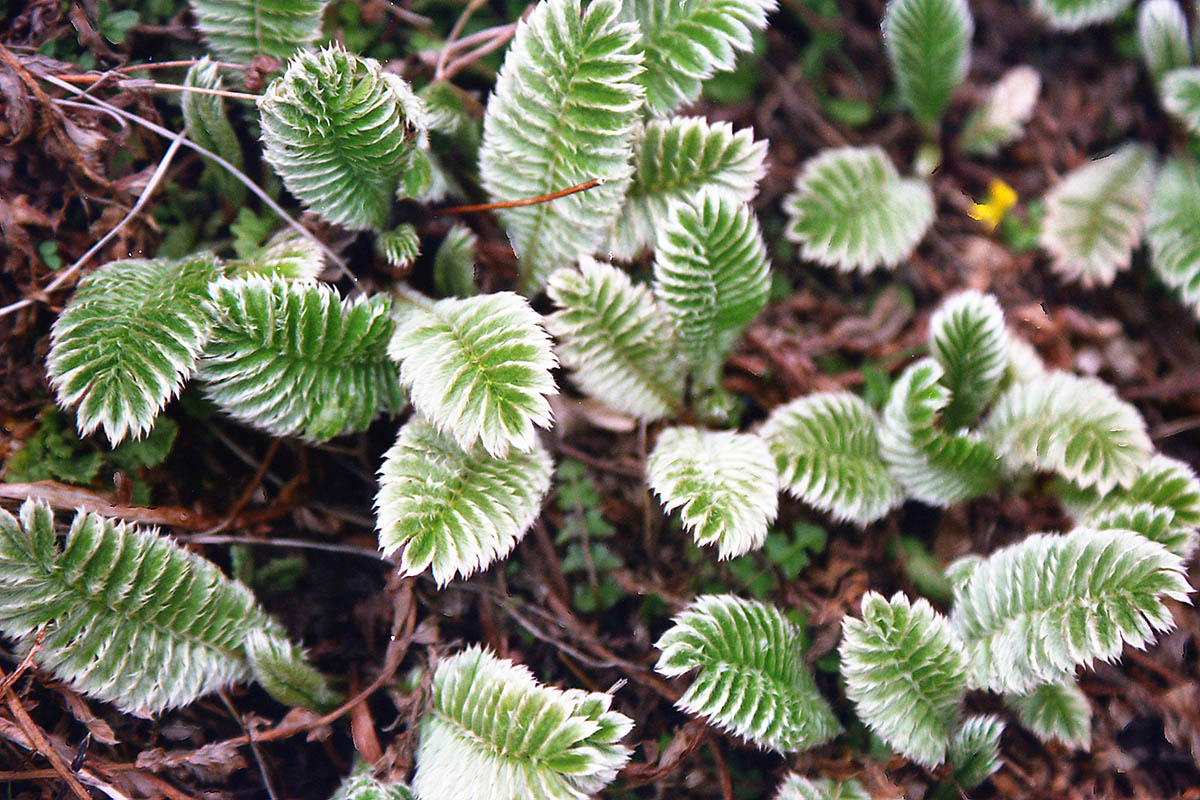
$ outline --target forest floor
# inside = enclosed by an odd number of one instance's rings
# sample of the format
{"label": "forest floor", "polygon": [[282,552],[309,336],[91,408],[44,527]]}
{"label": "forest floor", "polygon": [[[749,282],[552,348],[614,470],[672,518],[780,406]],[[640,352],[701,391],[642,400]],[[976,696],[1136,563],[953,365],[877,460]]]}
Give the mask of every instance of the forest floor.
{"label": "forest floor", "polygon": [[[863,778],[876,797],[923,797],[938,775],[870,749],[861,725],[834,743],[784,760],[716,732],[672,708],[680,688],[654,674],[655,642],[670,614],[701,591],[726,590],[769,598],[804,615],[819,686],[835,697],[837,678],[827,667],[845,612],[854,613],[864,591],[921,593],[922,568],[1067,525],[1058,503],[1036,490],[937,510],[912,502],[866,530],[838,524],[790,499],[781,504],[779,549],[718,563],[663,517],[641,480],[647,439],[637,430],[606,430],[593,413],[563,404],[552,440],[558,457],[580,464],[511,557],[468,581],[398,580],[378,554],[372,508],[379,458],[395,439],[396,421],[381,418],[365,433],[316,447],[255,432],[207,411],[188,391],[165,412],[178,428],[164,458],[113,461],[101,440],[72,441],[71,422],[56,421],[44,368],[50,327],[76,280],[45,288],[130,210],[168,142],[52,98],[65,96],[34,76],[59,60],[109,67],[197,56],[200,47],[185,7],[163,0],[135,5],[141,17],[116,44],[99,34],[79,3],[0,1],[0,306],[30,301],[0,318],[0,461],[57,425],[55,457],[91,477],[40,484],[39,494],[64,511],[88,502],[140,508],[129,516],[159,526],[254,584],[264,604],[307,647],[318,668],[356,690],[386,683],[335,721],[281,708],[256,687],[237,688],[231,698],[241,720],[216,698],[144,721],[82,699],[44,673],[29,673],[13,686],[13,697],[51,741],[130,797],[260,797],[295,798],[326,798],[349,769],[354,753],[389,758],[399,774],[411,766],[423,666],[465,644],[481,642],[560,684],[604,691],[624,679],[620,710],[636,719],[634,760],[604,797],[768,798],[786,769]],[[854,277],[801,262],[782,236],[781,201],[803,162],[822,147],[878,143],[899,163],[911,163],[918,130],[898,109],[879,31],[883,0],[842,0],[840,14],[821,14],[822,3],[789,0],[773,18],[761,57],[710,91],[694,112],[753,130],[770,144],[770,170],[755,201],[771,250],[778,290],[726,365],[725,385],[745,400],[749,423],[790,398],[833,387],[875,392],[921,351],[930,314],[949,293],[968,286],[996,294],[1015,332],[1033,344],[1049,366],[1100,375],[1143,412],[1157,448],[1200,466],[1200,341],[1194,316],[1152,280],[1140,254],[1112,287],[1083,289],[1051,274],[1046,256],[1019,233],[1036,201],[1063,173],[1132,138],[1165,147],[1171,129],[1131,48],[1131,20],[1066,36],[1031,23],[1028,11],[1007,0],[971,0],[976,27],[970,75],[951,106],[946,127],[952,130],[989,85],[1011,66],[1030,62],[1044,75],[1043,95],[1022,139],[996,159],[972,162],[950,153],[934,181],[939,219],[917,253],[895,270]],[[1013,724],[1004,735],[1004,765],[973,798],[1200,798],[1200,611],[1175,603],[1176,629],[1145,652],[1133,651],[1080,677],[1094,712],[1090,752],[1045,746]],[[218,214],[224,237],[235,213],[199,183],[201,161],[181,154],[147,207],[83,271],[126,254],[154,253],[188,214]],[[414,77],[429,69],[407,22],[370,1],[341,0],[329,16]],[[10,797],[62,797],[56,770],[15,743],[10,705],[0,709],[0,782]],[[481,236],[480,271],[486,285],[508,287],[515,273],[513,255],[494,219],[484,213],[464,220]],[[179,124],[177,101],[133,83],[97,89],[110,103],[172,128]],[[994,178],[1004,179],[1021,198],[1005,234],[988,232],[966,213]],[[384,286],[396,276],[351,235],[323,229],[365,286]],[[444,36],[462,3],[417,3]],[[499,55],[463,74],[462,85],[485,92]],[[450,222],[430,215],[419,226],[424,237],[443,236]],[[971,694],[970,710],[1004,712],[997,697]],[[12,511],[24,495],[0,483],[0,500]],[[579,538],[581,528],[602,536],[601,547]],[[248,725],[262,742],[243,747]],[[0,641],[0,667],[15,668]]]}

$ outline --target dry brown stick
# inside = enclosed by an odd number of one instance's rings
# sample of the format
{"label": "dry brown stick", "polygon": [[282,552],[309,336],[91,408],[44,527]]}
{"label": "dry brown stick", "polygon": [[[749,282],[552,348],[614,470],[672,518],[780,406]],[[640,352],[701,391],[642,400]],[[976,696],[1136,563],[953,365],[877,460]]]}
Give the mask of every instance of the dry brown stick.
{"label": "dry brown stick", "polygon": [[[92,800],[90,795],[61,756],[51,745],[42,731],[31,718],[10,686],[8,686],[3,694],[14,721],[33,746],[52,766],[58,778],[62,779],[78,800]],[[5,682],[8,676],[0,667],[0,682]]]}
{"label": "dry brown stick", "polygon": [[735,800],[732,784],[732,780],[726,763],[717,740],[710,735],[706,743],[717,769],[719,782],[722,793],[723,800]]}
{"label": "dry brown stick", "polygon": [[14,671],[0,682],[0,696],[8,691],[24,673],[34,665],[34,658],[43,643],[46,631],[45,624],[37,630],[33,645]]}
{"label": "dry brown stick", "polygon": [[539,204],[555,200],[597,187],[606,183],[607,177],[597,177],[583,183],[564,189],[537,197],[491,203],[451,207],[434,211],[435,215],[459,214],[489,211],[521,207]]}
{"label": "dry brown stick", "polygon": [[0,500],[21,501],[30,498],[43,501],[58,510],[81,510],[140,523],[170,526],[197,531],[202,531],[213,526],[216,521],[209,517],[178,507],[142,508],[112,505],[103,496],[89,490],[51,481],[40,481],[35,483],[0,484]]}

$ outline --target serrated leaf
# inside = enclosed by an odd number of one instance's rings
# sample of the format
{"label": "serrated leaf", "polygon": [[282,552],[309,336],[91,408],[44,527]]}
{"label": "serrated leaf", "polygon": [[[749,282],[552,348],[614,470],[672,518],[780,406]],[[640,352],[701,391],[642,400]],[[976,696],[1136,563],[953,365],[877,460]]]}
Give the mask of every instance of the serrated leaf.
{"label": "serrated leaf", "polygon": [[[206,93],[183,91],[180,99],[187,136],[193,142],[216,154],[238,169],[243,167],[243,155],[240,144],[230,122],[221,96]],[[218,65],[205,56],[190,67],[183,82],[184,86],[213,90],[220,90],[224,88]],[[221,193],[232,208],[240,207],[246,199],[246,186],[231,173],[216,163],[211,163],[210,168]]]}
{"label": "serrated leaf", "polygon": [[1165,74],[1175,69],[1190,66],[1192,62],[1187,20],[1177,0],[1147,0],[1139,6],[1137,25],[1138,40],[1141,57],[1152,79],[1157,81]]}
{"label": "serrated leaf", "polygon": [[472,230],[464,225],[456,224],[448,232],[435,254],[433,268],[433,280],[436,291],[443,296],[466,297],[478,294],[478,288],[475,283],[475,253],[477,242],[477,236]]}
{"label": "serrated leaf", "polygon": [[839,648],[842,675],[846,682],[846,691],[862,721],[901,754],[929,769],[945,761],[953,725],[967,689],[966,656],[947,623],[923,598],[911,603],[901,592],[889,599],[870,591],[862,599],[862,619],[847,617],[843,620],[843,639]]}
{"label": "serrated leaf", "polygon": [[600,178],[605,184],[554,201],[498,212],[518,256],[524,293],[537,293],[553,269],[571,264],[600,246],[619,210],[631,177],[630,147],[644,96],[636,81],[643,70],[635,26],[619,22],[619,0],[594,0],[582,11],[580,0],[543,0],[518,28],[485,113],[480,172],[485,190],[494,201],[508,201],[541,196]]}
{"label": "serrated leaf", "polygon": [[1186,67],[1172,70],[1162,77],[1160,88],[1162,103],[1165,110],[1181,122],[1191,134],[1200,134],[1200,67]]}
{"label": "serrated leaf", "polygon": [[880,266],[893,267],[913,252],[933,222],[935,202],[930,187],[921,180],[901,177],[882,149],[873,146],[828,149],[806,162],[796,181],[794,192],[783,200],[788,222],[785,232],[788,239],[799,244],[803,258],[848,271],[857,269],[867,273]]}
{"label": "serrated leaf", "polygon": [[272,82],[258,101],[265,158],[279,175],[289,191],[327,221],[353,229],[381,228],[386,225],[394,195],[426,135],[422,105],[407,83],[397,76],[382,72],[378,62],[349,53],[336,44],[317,52],[302,52],[289,62],[286,73]]}
{"label": "serrated leaf", "polygon": [[644,52],[646,69],[639,81],[645,87],[646,105],[651,114],[663,114],[699,99],[702,82],[717,73],[734,69],[738,54],[753,50],[752,32],[764,29],[767,24],[767,14],[776,10],[777,0],[624,0],[622,15],[624,19],[636,23],[641,34],[639,45]]}
{"label": "serrated leaf", "polygon": [[1112,20],[1132,4],[1133,0],[1033,0],[1033,6],[1036,12],[1054,28],[1066,31],[1073,31],[1091,25]]}
{"label": "serrated leaf", "polygon": [[857,779],[851,778],[841,781],[824,778],[809,779],[793,774],[788,774],[777,790],[772,800],[871,800],[871,796]]}
{"label": "serrated leaf", "polygon": [[673,203],[658,237],[655,253],[653,291],[660,305],[673,320],[679,343],[703,384],[715,384],[720,365],[747,325],[764,307],[771,282],[765,247],[755,214],[747,205],[709,191],[703,191],[691,202]]}
{"label": "serrated leaf", "polygon": [[1200,315],[1200,167],[1191,159],[1171,158],[1165,164],[1158,177],[1149,209],[1146,237],[1149,249],[1151,267],[1163,282],[1178,293],[1183,302],[1191,306],[1195,314]]}
{"label": "serrated leaf", "polygon": [[1009,338],[1002,309],[994,296],[968,290],[955,295],[944,301],[930,320],[930,347],[932,356],[944,370],[940,383],[950,391],[950,402],[942,411],[941,425],[945,430],[954,431],[973,425],[995,396],[1010,363],[1008,348]]}
{"label": "serrated leaf", "polygon": [[654,669],[671,678],[699,669],[698,675],[675,706],[687,713],[705,717],[713,725],[769,749],[784,753],[813,748],[833,738],[841,728],[816,686],[801,653],[802,632],[773,606],[728,595],[706,595],[698,598],[673,620],[674,624],[654,645],[662,652]]}
{"label": "serrated leaf", "polygon": [[546,319],[547,328],[558,340],[557,352],[564,366],[572,371],[572,381],[585,393],[616,409],[648,421],[676,415],[681,410],[685,369],[676,347],[672,324],[646,287],[633,284],[628,274],[608,264],[583,257],[577,269],[560,269],[551,275],[546,290],[558,310]]}
{"label": "serrated leaf", "polygon": [[474,646],[440,663],[433,677],[429,711],[421,721],[413,787],[420,800],[586,800],[607,785],[628,761],[632,751],[619,742],[634,727],[631,719],[610,709],[611,694],[558,689],[539,684],[528,669]]}
{"label": "serrated leaf", "polygon": [[381,781],[374,776],[371,765],[360,757],[356,762],[352,772],[340,785],[329,800],[415,800],[412,790],[402,784]]}
{"label": "serrated leaf", "polygon": [[1088,163],[1072,171],[1045,195],[1046,211],[1038,243],[1051,255],[1053,270],[1069,280],[1077,280],[1085,287],[1111,284],[1117,273],[1129,267],[1132,249],[1140,242],[1154,181],[1155,166],[1153,152],[1143,144],[1130,143],[1111,154]]}
{"label": "serrated leaf", "polygon": [[686,528],[692,532],[697,545],[717,544],[720,559],[730,558],[761,547],[778,510],[778,479],[773,458],[764,440],[752,434],[704,431],[694,428],[679,427],[663,430],[646,463],[648,485],[658,496],[668,513],[678,510]]}
{"label": "serrated leaf", "polygon": [[1032,66],[1020,65],[1009,70],[991,87],[982,103],[972,111],[965,122],[959,139],[961,148],[967,153],[991,157],[996,155],[1000,148],[1012,142],[1020,137],[1026,124],[1032,116],[1042,85],[1040,74]]}
{"label": "serrated leaf", "polygon": [[1091,735],[1091,707],[1087,697],[1074,681],[1040,685],[1026,694],[1006,696],[1005,701],[1016,713],[1022,725],[1044,742],[1059,742],[1073,749],[1089,750]]}
{"label": "serrated leaf", "polygon": [[190,703],[198,697],[251,677],[244,643],[256,630],[285,641],[281,626],[263,613],[246,587],[226,578],[216,566],[150,530],[143,530],[91,514],[77,513],[61,549],[57,543],[53,515],[48,506],[28,499],[21,508],[19,521],[0,509],[0,631],[19,640],[22,651],[30,649],[40,628],[46,628],[34,661],[83,694],[108,702],[125,712],[146,716]]}
{"label": "serrated leaf", "polygon": [[1146,465],[1153,452],[1144,421],[1136,408],[1121,399],[1112,387],[1100,380],[1055,371],[1036,381],[1012,386],[1001,394],[983,427],[985,437],[1013,469],[1028,466],[1056,473],[1082,487],[1096,486],[1100,492],[1107,492],[1115,486],[1130,486]]}
{"label": "serrated leaf", "polygon": [[859,397],[847,392],[814,394],[794,400],[772,412],[758,433],[768,442],[775,457],[781,484],[795,497],[841,520],[848,520],[862,526],[881,518],[903,501],[903,489],[890,473],[880,454],[879,423],[874,411]]}
{"label": "serrated leaf", "polygon": [[686,201],[702,189],[708,188],[735,201],[746,202],[752,199],[765,172],[766,141],[754,141],[753,130],[747,129],[735,132],[728,122],[712,122],[691,116],[652,120],[639,130],[634,142],[634,173],[619,216],[614,222],[609,233],[607,248],[612,258],[631,259],[644,247],[655,242],[672,202]]}
{"label": "serrated leaf", "polygon": [[62,408],[76,407],[76,425],[83,436],[101,426],[113,446],[128,436],[138,438],[151,429],[156,415],[194,372],[200,352],[209,334],[209,284],[221,274],[221,266],[209,252],[177,260],[134,259],[110,262],[81,280],[75,293],[54,323],[47,363],[48,379]]}
{"label": "serrated leaf", "polygon": [[394,446],[386,452],[380,471],[380,488],[375,501],[380,547],[387,556],[402,550],[399,565],[402,575],[415,575],[430,567],[439,586],[445,585],[456,573],[466,578],[510,553],[539,515],[542,501],[549,489],[553,465],[549,455],[536,439],[532,451],[509,450],[505,457],[492,456],[480,447],[464,451],[451,437],[442,434],[417,415],[402,428]]}
{"label": "serrated leaf", "polygon": [[393,329],[387,296],[341,300],[333,288],[320,284],[253,277],[237,280],[223,279],[212,285],[214,323],[211,338],[197,369],[207,398],[235,419],[278,436],[293,435],[320,442],[341,434],[365,429],[380,410],[397,411],[404,403],[396,365],[389,360],[386,348]]}
{"label": "serrated leaf", "polygon": [[247,64],[259,53],[281,61],[288,58],[299,49],[312,45],[320,36],[322,15],[326,0],[189,0],[198,27],[213,54],[222,59]]}
{"label": "serrated leaf", "polygon": [[975,432],[946,433],[938,424],[938,417],[951,401],[950,391],[941,383],[945,372],[935,360],[926,358],[910,366],[893,385],[891,394],[883,411],[880,429],[881,454],[894,476],[906,489],[913,498],[932,505],[946,506],[985,494],[996,486],[1001,476],[1001,462],[993,448]]}
{"label": "serrated leaf", "polygon": [[228,273],[238,275],[259,275],[269,277],[277,277],[300,281],[314,281],[324,269],[325,255],[316,242],[292,228],[286,227],[275,233],[264,246],[246,258],[227,262]]}
{"label": "serrated leaf", "polygon": [[443,299],[427,307],[414,307],[400,320],[388,351],[401,366],[400,383],[411,392],[412,404],[439,430],[451,436],[466,450],[480,443],[488,453],[502,458],[511,447],[528,452],[536,445],[536,427],[548,428],[553,421],[547,397],[558,393],[551,371],[557,362],[540,318],[523,298],[509,291],[463,299]]}
{"label": "serrated leaf", "polygon": [[1079,666],[1089,666],[1096,660],[1115,661],[1126,644],[1141,648],[1153,642],[1157,634],[1171,630],[1175,623],[1163,601],[1168,598],[1187,603],[1191,588],[1184,577],[1182,561],[1161,545],[1130,531],[1077,529],[1066,535],[1035,534],[1014,545],[998,550],[977,564],[957,594],[951,624],[969,654],[972,686],[1015,694],[1028,692],[1042,684],[1064,681]]}
{"label": "serrated leaf", "polygon": [[1002,761],[1000,753],[1000,740],[1006,724],[995,715],[973,715],[964,720],[952,736],[947,753],[948,759],[953,767],[952,778],[961,789],[970,790],[980,785],[1000,768]]}
{"label": "serrated leaf", "polygon": [[890,0],[886,8],[882,26],[884,44],[898,83],[902,100],[920,123],[932,129],[940,120],[954,91],[963,80],[967,71],[974,25],[966,0]]}
{"label": "serrated leaf", "polygon": [[1175,512],[1168,508],[1146,504],[1115,504],[1110,508],[1090,515],[1079,521],[1087,526],[1101,530],[1130,530],[1160,544],[1186,561],[1196,549],[1198,535],[1195,528],[1177,523]]}
{"label": "serrated leaf", "polygon": [[302,649],[276,632],[263,629],[257,629],[249,632],[244,643],[247,660],[255,680],[277,700],[286,705],[303,707],[324,712],[331,711],[342,702],[343,697],[333,689],[326,677],[314,669],[308,662]]}
{"label": "serrated leaf", "polygon": [[386,259],[391,266],[401,269],[409,267],[414,263],[419,256],[421,250],[420,239],[415,227],[407,222],[388,231],[377,234],[375,241],[376,251]]}

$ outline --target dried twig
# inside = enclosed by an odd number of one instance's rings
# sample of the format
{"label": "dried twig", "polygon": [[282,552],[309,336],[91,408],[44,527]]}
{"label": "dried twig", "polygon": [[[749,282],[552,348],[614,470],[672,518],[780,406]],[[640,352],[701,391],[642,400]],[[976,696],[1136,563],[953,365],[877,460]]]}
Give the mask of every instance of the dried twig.
{"label": "dried twig", "polygon": [[472,205],[458,206],[437,210],[433,213],[437,215],[459,214],[499,210],[541,204],[584,191],[603,185],[608,179],[604,177],[597,177],[583,183],[561,190],[531,198]]}

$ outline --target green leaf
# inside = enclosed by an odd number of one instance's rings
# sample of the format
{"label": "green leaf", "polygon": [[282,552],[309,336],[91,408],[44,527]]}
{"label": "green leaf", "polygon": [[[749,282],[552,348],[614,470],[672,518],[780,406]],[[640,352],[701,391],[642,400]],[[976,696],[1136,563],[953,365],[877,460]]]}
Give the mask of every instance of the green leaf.
{"label": "green leaf", "polygon": [[1158,81],[1167,73],[1178,68],[1190,66],[1192,62],[1187,20],[1177,0],[1148,0],[1141,4],[1138,10],[1137,31],[1141,56],[1152,79]]}
{"label": "green leaf", "polygon": [[862,599],[862,620],[846,617],[843,621],[843,639],[839,648],[842,675],[846,682],[846,692],[864,723],[900,753],[926,768],[934,768],[945,760],[953,726],[967,689],[967,659],[945,618],[940,615],[923,598],[911,603],[901,592],[889,599],[870,591]]}
{"label": "green leaf", "polygon": [[1154,452],[1144,421],[1135,407],[1120,399],[1113,388],[1099,379],[1080,377],[1057,370],[1036,381],[1014,385],[1001,394],[984,425],[985,437],[1013,469],[1028,466],[1056,473],[1081,487],[1096,486],[1103,494],[1118,485],[1127,487],[1134,482]]}
{"label": "green leaf", "polygon": [[298,50],[312,45],[320,37],[321,19],[326,0],[190,0],[196,24],[214,55],[223,60],[249,64],[255,55],[260,54],[282,61],[287,59]]}
{"label": "green leaf", "polygon": [[568,266],[600,246],[619,211],[631,178],[630,148],[644,95],[636,82],[642,70],[642,55],[636,50],[637,28],[619,21],[620,0],[594,0],[582,11],[580,0],[545,0],[519,25],[485,114],[480,170],[484,187],[494,201],[508,201],[541,196],[600,178],[605,184],[550,202],[500,211],[499,215],[518,256],[524,293],[537,293],[553,269]]}
{"label": "green leaf", "polygon": [[662,115],[699,99],[702,82],[719,72],[731,70],[735,67],[738,54],[753,50],[752,32],[766,28],[767,14],[776,10],[777,0],[624,0],[622,18],[636,23],[641,33],[640,45],[644,52],[646,69],[639,79],[645,90],[647,108],[653,114]]}
{"label": "green leaf", "polygon": [[631,719],[610,709],[613,697],[606,693],[559,689],[539,684],[527,668],[474,646],[440,663],[433,677],[429,711],[421,721],[413,789],[422,800],[586,800],[613,780],[630,758],[631,750],[619,742],[634,727]]}
{"label": "green leaf", "polygon": [[668,514],[678,508],[684,524],[699,545],[717,544],[720,560],[740,555],[762,546],[769,526],[775,519],[778,511],[778,479],[773,458],[765,442],[756,435],[727,432],[711,432],[688,427],[675,427],[662,431],[646,462],[647,484],[658,496]]}
{"label": "green leaf", "polygon": [[435,253],[433,268],[433,280],[435,288],[440,295],[451,297],[467,297],[477,294],[479,290],[475,282],[475,254],[478,237],[471,229],[461,224],[456,224],[449,231]]}
{"label": "green leaf", "polygon": [[944,371],[941,382],[950,392],[950,402],[942,412],[941,427],[952,432],[973,425],[995,396],[1009,365],[1009,336],[1004,321],[1003,311],[994,296],[969,290],[957,294],[944,301],[930,320],[930,344],[931,354]]}
{"label": "green leaf", "polygon": [[303,707],[323,712],[331,711],[339,705],[344,698],[332,688],[325,676],[315,670],[308,662],[301,648],[281,636],[278,632],[261,629],[256,629],[249,632],[244,643],[247,659],[254,679],[278,701],[286,705]]}
{"label": "green leaf", "polygon": [[30,500],[22,505],[19,521],[0,509],[0,632],[18,639],[23,652],[33,645],[39,628],[46,631],[34,661],[79,692],[115,705],[120,710],[142,716],[186,705],[200,696],[251,677],[245,642],[258,632],[285,642],[282,627],[263,613],[246,587],[224,577],[216,566],[155,533],[82,512],[76,515],[60,551],[49,506]]}
{"label": "green leaf", "polygon": [[289,63],[286,73],[272,82],[259,102],[265,158],[280,176],[289,191],[327,221],[353,229],[383,228],[387,225],[393,196],[406,172],[412,168],[414,154],[426,137],[422,105],[407,83],[395,75],[382,72],[378,62],[351,54],[335,44],[318,52],[301,52]]}
{"label": "green leaf", "polygon": [[[240,143],[229,120],[222,97],[211,94],[183,91],[181,103],[187,135],[193,142],[218,155],[238,169],[243,168],[243,155]],[[185,86],[221,91],[224,87],[218,66],[206,56],[189,68],[184,80]],[[246,198],[247,187],[229,171],[213,162],[209,166],[221,194],[234,209],[242,206]]]}
{"label": "green leaf", "polygon": [[274,234],[262,248],[255,247],[245,258],[228,262],[227,272],[238,275],[259,275],[271,278],[275,277],[298,281],[314,281],[325,267],[325,253],[314,240],[291,227],[285,227]]}
{"label": "green leaf", "polygon": [[151,429],[156,416],[193,372],[209,332],[209,284],[220,275],[220,265],[210,253],[201,253],[178,261],[134,259],[110,262],[84,278],[53,326],[47,364],[48,377],[61,407],[78,406],[76,420],[81,436],[101,427],[114,446],[127,436],[138,438]]}
{"label": "green leaf", "polygon": [[465,451],[451,438],[440,433],[429,423],[417,415],[402,428],[394,446],[386,452],[380,471],[380,488],[375,501],[380,546],[386,556],[402,550],[399,567],[403,575],[416,575],[431,566],[437,585],[444,585],[457,573],[465,578],[510,553],[539,514],[544,496],[548,493],[553,466],[550,456],[537,441],[529,452],[510,449],[504,457],[493,456],[479,447]]}
{"label": "green leaf", "polygon": [[380,410],[398,411],[404,402],[396,365],[389,360],[386,349],[393,327],[386,295],[342,301],[335,290],[325,285],[249,276],[240,280],[222,279],[212,286],[215,324],[198,371],[207,398],[235,419],[278,436],[293,435],[320,442],[341,434],[365,429]]}
{"label": "green leaf", "polygon": [[1151,267],[1164,284],[1175,290],[1184,303],[1192,307],[1194,313],[1200,316],[1200,168],[1194,160],[1175,157],[1168,160],[1159,174],[1149,209],[1146,237],[1149,249]]}
{"label": "green leaf", "polygon": [[1188,67],[1171,70],[1163,76],[1160,87],[1163,107],[1183,124],[1191,134],[1200,134],[1200,67]]}
{"label": "green leaf", "polygon": [[371,765],[358,757],[351,773],[340,785],[329,800],[415,800],[411,790],[406,785],[381,781],[374,776]]}
{"label": "green leaf", "polygon": [[4,481],[12,483],[24,483],[45,480],[54,480],[86,487],[97,477],[102,465],[102,454],[87,445],[76,436],[73,422],[54,404],[48,404],[38,415],[36,429],[4,463]]}
{"label": "green leaf", "polygon": [[966,76],[974,25],[966,0],[889,0],[882,23],[884,44],[898,83],[902,100],[920,123],[931,129],[937,125],[946,109],[952,94]]}
{"label": "green leaf", "polygon": [[713,726],[780,753],[796,752],[823,744],[837,735],[841,728],[824,698],[819,693],[801,653],[802,632],[775,607],[729,595],[705,595],[697,598],[686,610],[674,618],[674,624],[654,645],[662,652],[654,669],[669,678],[699,669],[698,675],[675,706],[684,712],[705,717]]}
{"label": "green leaf", "polygon": [[558,310],[546,319],[546,326],[558,341],[557,354],[582,392],[620,411],[648,421],[676,415],[681,410],[685,369],[675,344],[675,335],[669,319],[646,287],[633,284],[628,274],[610,265],[583,257],[577,269],[561,269],[552,274],[546,290]]}
{"label": "green leaf", "polygon": [[1072,31],[1091,25],[1112,20],[1132,4],[1133,0],[1033,0],[1033,6],[1036,12],[1048,22],[1053,29]]}
{"label": "green leaf", "polygon": [[1087,697],[1072,680],[1038,686],[1026,694],[1005,696],[1006,703],[1016,712],[1022,725],[1044,742],[1059,742],[1073,749],[1087,750],[1090,744],[1092,711]]}
{"label": "green leaf", "polygon": [[775,408],[759,432],[768,442],[775,457],[781,483],[793,496],[841,520],[848,520],[863,526],[883,517],[903,500],[903,488],[890,474],[880,455],[879,422],[873,410],[860,398],[848,392],[812,394]]}
{"label": "green leaf", "polygon": [[400,383],[410,390],[413,406],[439,430],[453,437],[466,450],[480,443],[488,453],[502,458],[511,447],[528,452],[536,445],[536,427],[550,428],[552,417],[547,397],[558,393],[551,371],[556,365],[550,338],[541,326],[541,318],[522,297],[507,291],[464,299],[444,299],[426,307],[415,307],[402,318],[389,347],[389,354],[401,364]]}
{"label": "green leaf", "polygon": [[980,785],[1001,767],[1000,742],[1006,724],[994,715],[973,715],[964,720],[951,739],[947,754],[949,760],[953,767],[952,778],[960,789],[970,790]]}
{"label": "green leaf", "polygon": [[828,149],[807,161],[796,180],[795,191],[784,199],[784,210],[788,218],[785,234],[789,240],[800,244],[803,258],[848,271],[857,269],[867,273],[880,265],[892,267],[912,254],[934,220],[934,199],[930,187],[921,180],[901,177],[882,149],[872,146]]}
{"label": "green leaf", "polygon": [[1140,241],[1154,182],[1155,165],[1153,152],[1145,145],[1130,142],[1112,154],[1088,163],[1071,172],[1045,196],[1046,213],[1038,243],[1052,256],[1052,268],[1068,280],[1077,280],[1085,287],[1111,284],[1117,273],[1129,267],[1132,250]]}
{"label": "green leaf", "polygon": [[634,140],[634,173],[619,216],[612,225],[607,245],[613,259],[631,259],[643,248],[655,241],[673,202],[687,201],[702,189],[708,188],[734,201],[747,202],[752,199],[765,172],[766,141],[755,141],[751,128],[735,132],[728,122],[711,123],[701,118],[673,117],[649,121]]}
{"label": "green leaf", "polygon": [[927,358],[909,366],[893,386],[892,394],[884,409],[880,431],[881,454],[893,473],[913,498],[932,505],[946,506],[979,496],[992,490],[1001,478],[1000,462],[992,447],[973,432],[946,433],[938,424],[938,417],[951,402],[951,394],[943,383],[944,371],[935,360]]}
{"label": "green leaf", "polygon": [[756,217],[749,206],[709,191],[702,191],[692,203],[674,202],[660,231],[655,251],[653,291],[660,304],[673,321],[680,345],[705,390],[716,384],[720,365],[747,325],[765,307],[770,281],[766,250]]}
{"label": "green leaf", "polygon": [[420,255],[420,241],[419,236],[414,226],[405,222],[389,231],[378,233],[375,240],[376,251],[386,259],[391,266],[401,269],[410,267]]}
{"label": "green leaf", "polygon": [[772,800],[871,800],[871,796],[857,779],[851,778],[839,782],[828,778],[809,779],[794,774],[788,774],[774,796]]}
{"label": "green leaf", "polygon": [[1077,529],[1067,535],[1035,534],[980,561],[957,591],[951,624],[969,653],[972,686],[1015,694],[1028,692],[1042,684],[1064,681],[1079,666],[1088,666],[1096,660],[1116,661],[1126,644],[1141,648],[1153,642],[1157,633],[1171,630],[1175,623],[1163,600],[1168,598],[1186,603],[1191,589],[1184,576],[1181,560],[1162,546],[1130,531]]}
{"label": "green leaf", "polygon": [[1002,147],[1018,139],[1034,111],[1042,83],[1039,73],[1032,66],[1020,65],[1009,70],[988,91],[982,103],[968,116],[959,135],[960,146],[965,153],[994,157]]}

